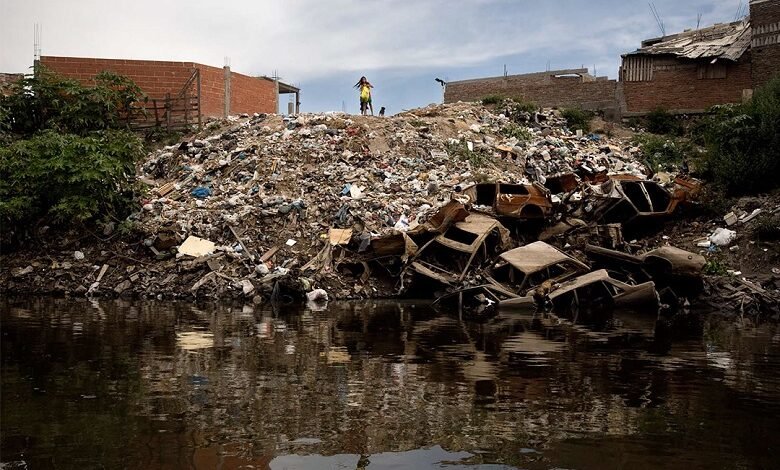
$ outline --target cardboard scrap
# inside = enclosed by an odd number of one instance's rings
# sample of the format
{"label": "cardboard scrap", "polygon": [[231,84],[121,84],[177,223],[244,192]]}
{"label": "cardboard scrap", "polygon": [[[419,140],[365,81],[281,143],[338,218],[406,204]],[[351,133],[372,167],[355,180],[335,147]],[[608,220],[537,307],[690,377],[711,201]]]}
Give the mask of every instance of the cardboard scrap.
{"label": "cardboard scrap", "polygon": [[329,231],[329,237],[331,246],[344,245],[348,244],[351,239],[353,232],[352,228],[345,229],[341,229],[331,228]]}
{"label": "cardboard scrap", "polygon": [[211,241],[194,236],[189,236],[178,248],[179,253],[190,256],[199,257],[211,254],[217,246]]}

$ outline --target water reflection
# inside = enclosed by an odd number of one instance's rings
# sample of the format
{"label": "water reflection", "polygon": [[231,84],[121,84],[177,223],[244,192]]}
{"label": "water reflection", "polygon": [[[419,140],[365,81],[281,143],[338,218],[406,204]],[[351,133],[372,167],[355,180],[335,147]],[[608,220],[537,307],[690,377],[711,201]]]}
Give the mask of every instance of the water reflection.
{"label": "water reflection", "polygon": [[507,313],[485,322],[471,322],[411,303],[333,303],[324,311],[177,304],[41,300],[2,302],[2,460],[10,468],[429,468],[655,468],[722,467],[724,456],[735,467],[773,467],[780,438],[780,424],[774,417],[780,409],[780,332],[772,325],[744,332],[718,320],[705,322],[703,335],[664,340],[666,354],[656,354],[659,332],[655,319],[623,311],[605,319],[566,319]]}

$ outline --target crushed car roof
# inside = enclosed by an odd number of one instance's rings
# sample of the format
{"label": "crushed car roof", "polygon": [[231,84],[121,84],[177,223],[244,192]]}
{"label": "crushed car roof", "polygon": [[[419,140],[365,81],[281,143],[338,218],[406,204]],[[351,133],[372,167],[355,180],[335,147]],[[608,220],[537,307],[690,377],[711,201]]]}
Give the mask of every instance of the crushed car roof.
{"label": "crushed car roof", "polygon": [[538,241],[525,246],[514,249],[501,254],[500,258],[507,262],[515,268],[524,273],[531,273],[560,262],[567,261],[577,261],[550,245],[544,242]]}
{"label": "crushed car roof", "polygon": [[470,214],[464,221],[458,222],[455,225],[457,228],[476,235],[483,235],[488,233],[501,224],[495,218],[477,214]]}

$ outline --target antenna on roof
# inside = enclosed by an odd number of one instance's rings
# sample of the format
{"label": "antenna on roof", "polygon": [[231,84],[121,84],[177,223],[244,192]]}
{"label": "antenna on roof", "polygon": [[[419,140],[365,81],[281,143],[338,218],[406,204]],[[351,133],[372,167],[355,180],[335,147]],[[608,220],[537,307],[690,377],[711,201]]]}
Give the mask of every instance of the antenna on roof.
{"label": "antenna on roof", "polygon": [[696,29],[698,30],[700,27],[701,22],[702,18],[702,13],[698,13],[697,18],[697,22]]}
{"label": "antenna on roof", "polygon": [[41,54],[42,29],[42,25],[35,23],[34,26],[34,61],[36,62],[40,60]]}
{"label": "antenna on roof", "polygon": [[748,4],[743,3],[743,2],[744,1],[740,0],[737,11],[735,17],[735,21],[737,21],[742,18],[748,15]]}
{"label": "antenna on roof", "polygon": [[665,26],[663,21],[662,20],[654,3],[650,3],[648,4],[659,28],[661,33],[664,38],[666,35]]}

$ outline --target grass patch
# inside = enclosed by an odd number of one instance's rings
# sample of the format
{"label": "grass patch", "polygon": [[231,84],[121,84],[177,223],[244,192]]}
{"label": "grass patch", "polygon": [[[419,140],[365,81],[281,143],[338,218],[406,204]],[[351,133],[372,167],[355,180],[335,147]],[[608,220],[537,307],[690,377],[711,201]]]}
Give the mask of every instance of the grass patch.
{"label": "grass patch", "polygon": [[704,274],[708,275],[719,276],[724,276],[728,274],[728,267],[721,261],[717,259],[709,259],[706,263],[703,269]]}
{"label": "grass patch", "polygon": [[481,167],[491,160],[493,156],[491,151],[485,148],[475,146],[473,151],[468,148],[468,143],[464,140],[454,142],[450,142],[446,144],[446,150],[450,156],[463,161],[467,161],[475,168]]}
{"label": "grass patch", "polygon": [[527,127],[511,123],[504,127],[500,130],[500,134],[508,138],[515,138],[519,141],[524,142],[530,141],[533,137],[532,132]]}

